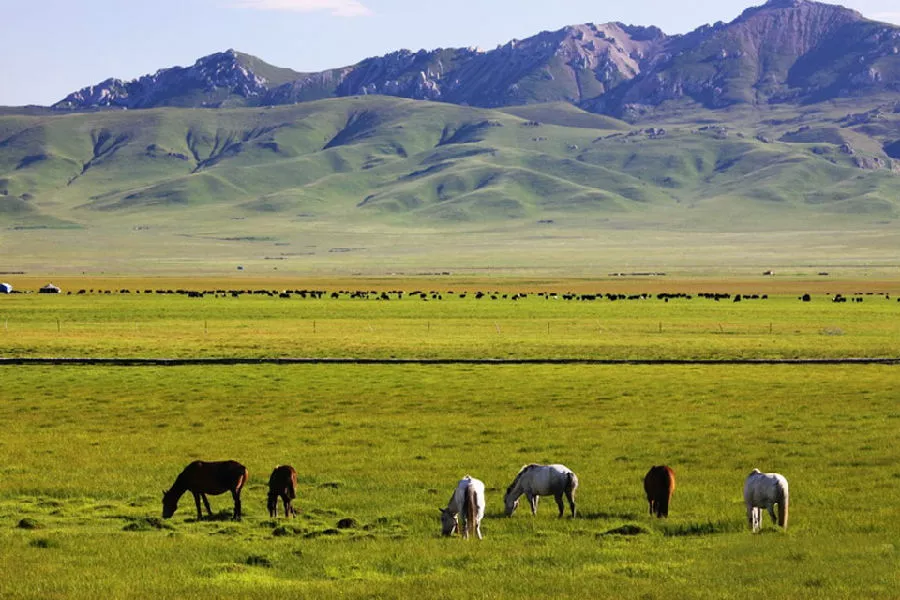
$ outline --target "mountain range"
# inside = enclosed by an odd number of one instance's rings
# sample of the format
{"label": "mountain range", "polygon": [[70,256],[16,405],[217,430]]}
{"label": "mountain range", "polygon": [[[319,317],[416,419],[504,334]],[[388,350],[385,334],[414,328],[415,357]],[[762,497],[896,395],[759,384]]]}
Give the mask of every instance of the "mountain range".
{"label": "mountain range", "polygon": [[616,23],[575,25],[510,42],[486,52],[475,48],[402,51],[363,60],[357,64],[316,73],[303,73],[270,65],[253,56],[230,50],[201,58],[191,67],[166,68],[132,81],[110,79],[72,93],[52,106],[57,109],[80,110],[107,107],[120,108],[274,106],[327,98],[378,94],[488,108],[563,101],[590,111],[632,120],[668,102],[689,102],[713,109],[742,104],[793,103],[798,104],[900,91],[900,27],[868,20],[857,12],[843,7],[804,0],[770,0],[766,5],[747,9],[730,23],[707,24],[685,35],[667,35],[656,27],[639,27]]}

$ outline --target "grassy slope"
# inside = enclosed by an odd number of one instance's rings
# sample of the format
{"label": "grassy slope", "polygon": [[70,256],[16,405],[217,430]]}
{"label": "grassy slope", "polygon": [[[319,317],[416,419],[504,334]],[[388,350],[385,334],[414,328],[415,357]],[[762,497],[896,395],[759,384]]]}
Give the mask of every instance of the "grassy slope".
{"label": "grassy slope", "polygon": [[[856,168],[856,159],[879,157],[884,165],[893,164],[880,149],[898,134],[896,113],[864,125],[840,122],[851,107],[833,106],[796,110],[671,113],[659,122],[667,131],[663,136],[649,134],[650,122],[634,126],[558,104],[494,111],[382,97],[340,99],[265,109],[201,110],[172,109],[61,115],[0,115],[0,222],[8,228],[65,226],[83,228],[81,235],[57,240],[97,238],[144,256],[154,244],[137,241],[133,232],[151,230],[171,237],[166,244],[183,257],[197,250],[183,241],[214,234],[227,239],[280,238],[291,245],[325,231],[392,234],[438,232],[463,244],[465,232],[480,231],[484,242],[502,245],[546,233],[577,238],[620,229],[731,232],[866,230],[888,227],[898,214],[899,178],[886,169],[871,171]],[[39,255],[22,231],[7,233],[23,255]],[[360,246],[357,238],[345,235],[334,246]],[[846,140],[857,149],[853,156],[839,150]],[[157,248],[155,255],[167,259],[167,251]],[[797,131],[812,121],[817,127]]]}

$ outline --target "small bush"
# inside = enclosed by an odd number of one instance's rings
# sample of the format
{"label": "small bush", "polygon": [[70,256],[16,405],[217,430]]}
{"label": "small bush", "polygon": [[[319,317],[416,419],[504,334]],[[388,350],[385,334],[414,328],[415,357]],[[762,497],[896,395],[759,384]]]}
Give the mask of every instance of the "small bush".
{"label": "small bush", "polygon": [[173,527],[158,517],[140,517],[133,519],[123,527],[123,531],[135,532],[167,529],[172,531]]}
{"label": "small bush", "polygon": [[17,523],[17,528],[30,530],[39,529],[44,527],[34,519],[30,518],[23,518]]}
{"label": "small bush", "polygon": [[250,566],[255,566],[267,568],[271,568],[273,566],[272,561],[268,558],[264,556],[260,555],[249,555],[245,561],[246,564]]}

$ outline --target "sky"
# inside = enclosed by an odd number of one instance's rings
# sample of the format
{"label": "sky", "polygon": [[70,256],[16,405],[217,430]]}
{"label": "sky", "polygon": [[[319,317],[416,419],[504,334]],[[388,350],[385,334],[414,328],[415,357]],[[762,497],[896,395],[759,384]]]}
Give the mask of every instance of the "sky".
{"label": "sky", "polygon": [[[733,20],[747,7],[762,4],[765,0],[632,0],[624,2],[593,0],[333,0],[0,0],[0,106],[49,105],[77,90],[112,77],[128,80],[171,66],[189,66],[202,56],[232,48],[258,57],[271,64],[307,73],[354,64],[365,58],[405,48],[410,50],[474,46],[490,49],[506,42],[574,24],[617,21],[635,25],[656,25],[668,34],[685,33],[707,23]],[[841,3],[872,19],[900,24],[900,0],[845,0]]]}

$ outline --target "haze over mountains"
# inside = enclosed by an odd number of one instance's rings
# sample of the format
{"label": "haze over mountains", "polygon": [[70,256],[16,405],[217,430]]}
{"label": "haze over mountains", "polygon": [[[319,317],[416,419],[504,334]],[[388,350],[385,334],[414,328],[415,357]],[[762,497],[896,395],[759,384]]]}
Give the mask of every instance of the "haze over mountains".
{"label": "haze over mountains", "polygon": [[540,241],[601,239],[605,232],[632,230],[716,232],[877,231],[896,236],[900,205],[900,28],[868,20],[841,7],[801,0],[775,0],[747,11],[730,23],[705,26],[684,36],[668,36],[658,29],[617,24],[573,26],[488,50],[458,49],[394,53],[323,73],[300,74],[234,51],[208,55],[189,68],[168,68],[129,82],[110,80],[72,94],[51,108],[0,108],[0,227],[29,254],[46,247],[46,230],[53,229],[54,240],[72,239],[79,248],[95,247],[93,260],[115,247],[127,256],[152,256],[162,251],[180,256],[218,252],[221,246],[291,257],[307,255],[312,238],[349,250],[361,245],[350,233],[440,231],[449,255],[458,257],[453,235],[479,234],[479,245],[499,234],[506,250],[521,258]]}
{"label": "haze over mountains", "polygon": [[838,6],[803,0],[773,0],[762,6],[749,8],[731,22],[705,25],[688,34],[669,36],[656,27],[639,27],[616,23],[575,25],[505,44],[487,52],[472,48],[400,51],[383,56],[368,58],[355,65],[314,73],[302,73],[272,66],[255,57],[231,50],[201,58],[192,67],[164,69],[130,82],[111,79],[72,93],[53,107],[77,110],[102,107],[149,108],[163,106],[197,107],[271,106],[336,97],[379,94],[490,108],[559,101],[569,102],[590,111],[631,119],[668,101],[689,100],[711,109],[741,104],[800,103],[900,91],[900,27],[868,20],[855,11]]}

